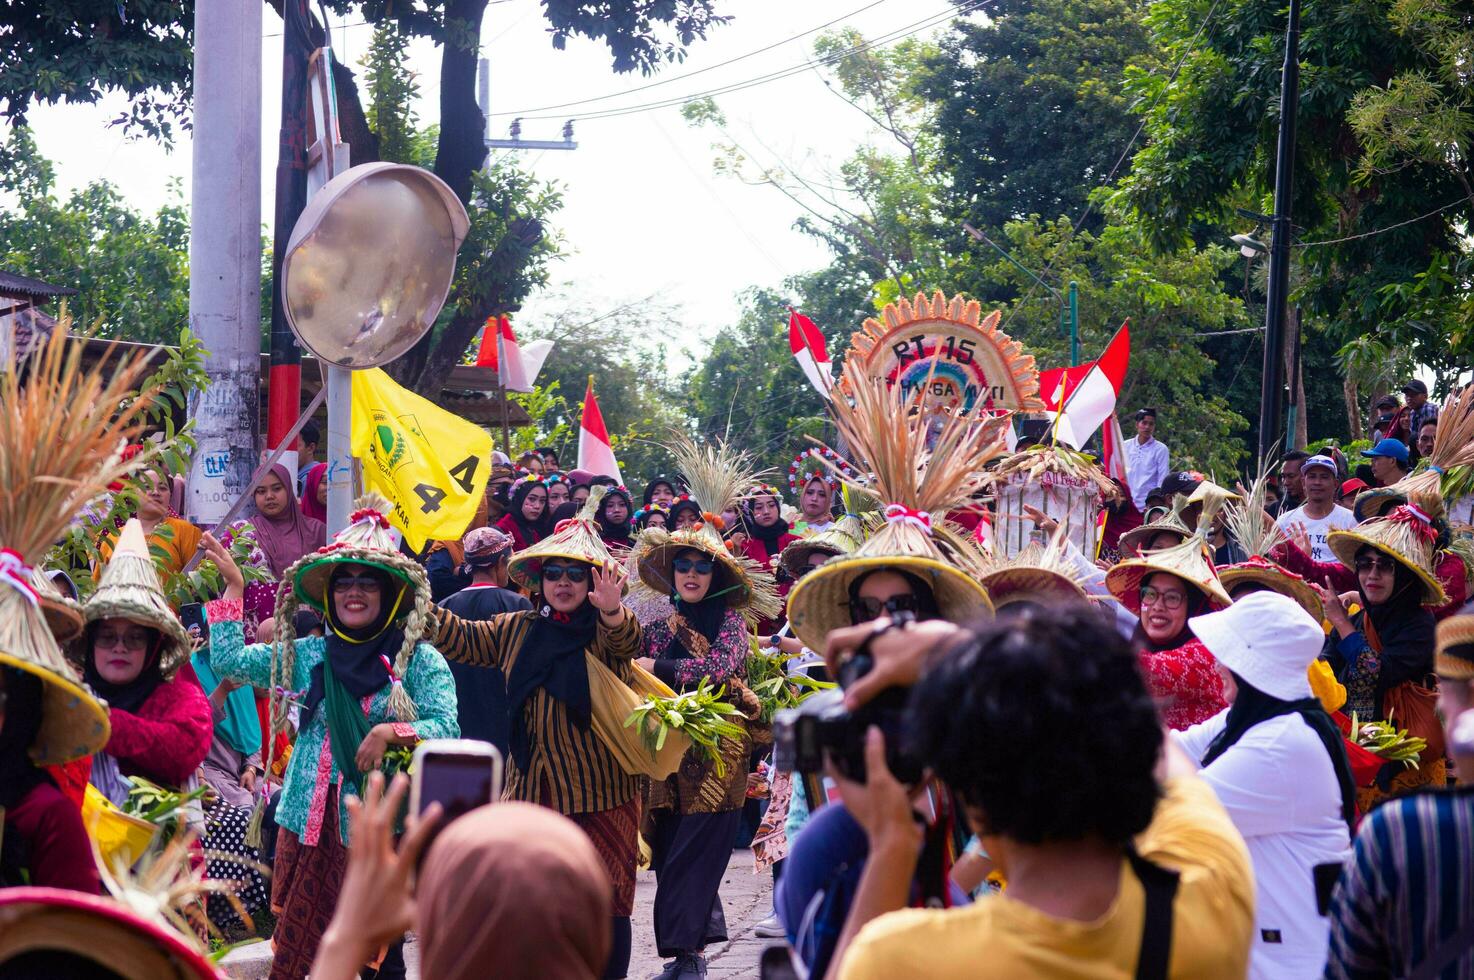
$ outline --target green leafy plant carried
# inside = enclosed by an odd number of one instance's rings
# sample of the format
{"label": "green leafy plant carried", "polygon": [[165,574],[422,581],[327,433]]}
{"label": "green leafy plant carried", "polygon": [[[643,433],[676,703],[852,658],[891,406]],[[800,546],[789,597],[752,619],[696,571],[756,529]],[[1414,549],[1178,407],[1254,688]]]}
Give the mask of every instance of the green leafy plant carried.
{"label": "green leafy plant carried", "polygon": [[695,690],[668,697],[651,697],[636,707],[625,720],[624,727],[637,726],[647,749],[653,756],[662,749],[671,730],[679,731],[688,737],[697,751],[714,764],[718,777],[724,777],[726,767],[720,756],[718,744],[722,737],[741,739],[746,732],[742,726],[727,719],[742,716],[735,706],[721,700],[726,687],[716,687],[706,676]]}
{"label": "green leafy plant carried", "polygon": [[757,697],[761,705],[761,721],[770,724],[777,711],[795,708],[817,691],[835,688],[835,683],[819,681],[802,674],[789,675],[786,666],[790,656],[781,653],[769,654],[763,652],[754,636],[746,664],[747,685]]}
{"label": "green leafy plant carried", "polygon": [[1406,731],[1395,728],[1391,712],[1385,721],[1359,722],[1354,712],[1351,719],[1350,741],[1384,759],[1403,762],[1407,768],[1417,769],[1422,751],[1427,748],[1425,739],[1411,735]]}
{"label": "green leafy plant carried", "polygon": [[170,840],[181,828],[186,808],[192,802],[203,797],[211,791],[209,785],[203,785],[184,793],[169,790],[141,776],[130,776],[126,778],[131,786],[128,796],[120,808],[123,813],[139,818],[160,828],[160,840]]}

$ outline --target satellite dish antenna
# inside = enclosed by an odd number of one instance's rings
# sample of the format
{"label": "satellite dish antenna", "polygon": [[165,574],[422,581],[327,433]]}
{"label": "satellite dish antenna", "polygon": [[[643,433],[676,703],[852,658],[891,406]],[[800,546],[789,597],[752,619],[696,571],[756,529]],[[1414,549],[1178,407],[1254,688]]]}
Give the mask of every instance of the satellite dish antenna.
{"label": "satellite dish antenna", "polygon": [[307,204],[291,233],[283,266],[282,294],[287,320],[300,342],[323,362],[349,369],[365,369],[385,365],[409,351],[434,324],[452,284],[456,254],[469,229],[468,215],[451,189],[433,173],[414,166],[381,162],[354,166],[331,179]]}

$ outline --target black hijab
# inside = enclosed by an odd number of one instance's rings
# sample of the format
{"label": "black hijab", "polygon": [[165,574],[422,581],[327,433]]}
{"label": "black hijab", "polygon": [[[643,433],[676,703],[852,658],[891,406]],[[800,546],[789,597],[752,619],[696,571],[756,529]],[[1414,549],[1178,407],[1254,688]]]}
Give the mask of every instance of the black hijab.
{"label": "black hijab", "polygon": [[[1365,610],[1353,621],[1371,641],[1374,635],[1379,648],[1380,667],[1375,692],[1375,702],[1379,709],[1388,690],[1405,681],[1419,680],[1433,670],[1433,654],[1436,643],[1436,621],[1432,613],[1422,605],[1422,588],[1419,578],[1401,562],[1394,560],[1395,574],[1393,592],[1386,602],[1373,605],[1367,598],[1358,578],[1357,588]],[[1366,552],[1386,556],[1384,552],[1367,545],[1357,551],[1357,558]]]}
{"label": "black hijab", "polygon": [[645,486],[642,497],[644,505],[648,507],[652,503],[653,492],[656,487],[663,484],[672,491],[672,496],[678,496],[681,491],[680,481],[660,473],[650,480]]}
{"label": "black hijab", "polygon": [[[390,673],[384,662],[386,658],[391,665],[403,644],[403,631],[391,625],[391,619],[405,613],[402,601],[405,585],[387,572],[374,566],[346,563],[335,568],[330,578],[325,638],[326,648],[324,660],[312,668],[301,720],[301,731],[309,726],[325,696],[323,669],[331,669],[334,677],[353,696],[360,699],[376,692],[390,682]],[[333,582],[346,572],[347,567],[358,567],[359,573],[377,579],[380,584],[380,612],[374,621],[360,628],[350,629],[338,623],[332,609]]]}
{"label": "black hijab", "polygon": [[164,680],[160,668],[161,652],[164,640],[161,633],[151,627],[147,627],[151,635],[149,650],[142,669],[133,680],[124,684],[113,684],[102,678],[96,667],[95,635],[99,622],[93,622],[88,625],[83,647],[87,652],[84,662],[84,679],[93,690],[108,702],[109,707],[135,714]]}
{"label": "black hijab", "polygon": [[1237,695],[1227,714],[1225,728],[1210,742],[1200,764],[1206,767],[1234,745],[1250,729],[1261,723],[1282,715],[1298,713],[1319,738],[1329,755],[1341,790],[1343,818],[1354,835],[1357,794],[1341,731],[1315,696],[1292,701],[1277,698],[1254,687],[1236,673],[1231,672],[1237,687]]}
{"label": "black hijab", "polygon": [[507,511],[516,525],[524,541],[529,545],[538,542],[550,532],[549,511],[545,503],[542,515],[535,521],[528,521],[523,512],[523,505],[527,497],[533,489],[542,488],[546,493],[546,487],[541,481],[523,479],[513,484]]}
{"label": "black hijab", "polygon": [[34,787],[48,780],[45,770],[34,765],[30,754],[43,722],[43,681],[32,673],[9,667],[2,667],[6,699],[3,724],[0,728],[0,809],[15,807]]}
{"label": "black hijab", "polygon": [[790,527],[781,515],[781,499],[775,494],[760,494],[756,496],[771,496],[780,509],[779,516],[773,524],[768,526],[760,525],[752,514],[752,501],[749,501],[745,509],[744,518],[749,534],[761,542],[770,558],[776,558],[782,550],[778,543],[782,537],[790,532]]}
{"label": "black hijab", "polygon": [[[713,560],[714,567],[711,582],[706,594],[702,599],[694,603],[687,602],[676,594],[674,582],[671,583],[671,596],[675,612],[684,619],[687,624],[710,643],[715,641],[729,608],[732,589],[725,570]],[[661,657],[668,659],[694,658],[696,654],[688,649],[677,631],[672,631],[672,635]],[[678,551],[675,557],[699,555],[701,559],[710,559],[711,555],[694,548]]]}
{"label": "black hijab", "polygon": [[673,532],[676,528],[678,515],[685,510],[690,510],[699,523],[702,519],[702,513],[701,506],[694,500],[688,497],[683,497],[673,501],[669,509],[667,518],[668,528]]}
{"label": "black hijab", "polygon": [[[600,529],[600,537],[607,544],[616,544],[628,546],[632,542],[631,525],[634,509],[630,495],[622,489],[612,487],[600,501],[596,516]],[[627,512],[626,520],[621,524],[613,524],[606,518],[606,509],[611,499],[616,497],[623,499],[625,503]]]}
{"label": "black hijab", "polygon": [[510,750],[517,765],[524,773],[530,767],[532,741],[523,710],[524,704],[539,687],[564,705],[570,719],[580,730],[587,731],[591,722],[591,698],[584,652],[595,640],[598,613],[586,599],[579,608],[570,614],[559,613],[544,601],[539,602],[539,614],[523,643],[507,682],[508,709],[511,726]]}

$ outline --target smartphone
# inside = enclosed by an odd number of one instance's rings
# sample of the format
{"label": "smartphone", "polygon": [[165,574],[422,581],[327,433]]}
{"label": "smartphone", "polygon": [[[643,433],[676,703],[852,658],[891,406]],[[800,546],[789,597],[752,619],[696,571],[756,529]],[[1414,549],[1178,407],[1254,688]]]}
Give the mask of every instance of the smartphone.
{"label": "smartphone", "polygon": [[488,742],[465,739],[430,739],[419,743],[414,752],[411,764],[410,809],[418,816],[432,803],[439,802],[443,812],[441,826],[470,811],[499,799],[503,780],[503,759],[497,748]]}
{"label": "smartphone", "polygon": [[180,605],[178,615],[181,622],[192,638],[197,635],[204,642],[209,642],[209,627],[202,603],[192,602]]}

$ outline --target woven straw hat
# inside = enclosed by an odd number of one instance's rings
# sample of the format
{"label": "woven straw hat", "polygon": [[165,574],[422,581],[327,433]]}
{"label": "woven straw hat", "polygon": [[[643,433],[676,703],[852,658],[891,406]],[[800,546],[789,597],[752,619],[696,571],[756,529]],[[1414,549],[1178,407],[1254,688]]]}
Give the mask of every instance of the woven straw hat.
{"label": "woven straw hat", "polygon": [[1449,617],[1438,623],[1436,635],[1435,672],[1441,677],[1453,680],[1465,680],[1474,679],[1474,647],[1474,615],[1459,615]]}
{"label": "woven straw hat", "polygon": [[80,636],[84,629],[85,622],[81,604],[63,594],[56,586],[51,578],[42,568],[32,568],[30,575],[30,583],[37,596],[48,626],[58,644],[65,645]]}
{"label": "woven straw hat", "polygon": [[1172,533],[1177,535],[1179,543],[1191,536],[1192,531],[1183,519],[1182,514],[1187,505],[1186,499],[1180,496],[1174,496],[1170,510],[1159,519],[1122,533],[1119,538],[1118,548],[1121,554],[1127,558],[1137,558],[1143,546],[1159,533]]}
{"label": "woven straw hat", "polygon": [[0,975],[7,974],[7,962],[33,950],[68,952],[87,958],[129,980],[151,980],[162,977],[213,980],[223,976],[193,941],[168,925],[144,915],[122,901],[60,888],[20,887],[0,890]]}
{"label": "woven straw hat", "polygon": [[1344,566],[1354,570],[1356,553],[1364,546],[1370,546],[1395,560],[1413,573],[1422,586],[1422,604],[1426,606],[1441,606],[1448,602],[1444,589],[1432,569],[1438,533],[1426,511],[1412,503],[1396,506],[1386,517],[1373,519],[1350,530],[1332,531],[1328,536],[1327,544]]}
{"label": "woven straw hat", "polygon": [[1027,601],[1048,603],[1088,601],[1089,597],[1083,587],[1080,569],[1064,554],[1062,534],[1058,533],[1047,545],[1031,543],[1011,559],[989,556],[982,565],[979,583],[988,593],[995,607],[1000,610],[1013,603]]}
{"label": "woven straw hat", "polygon": [[122,618],[153,628],[160,633],[164,641],[160,654],[160,671],[166,679],[171,677],[190,655],[192,646],[189,636],[164,595],[158,573],[139,520],[132,517],[119,534],[111,556],[100,576],[97,587],[82,607],[87,624],[110,618]]}
{"label": "woven straw hat", "polygon": [[871,473],[861,488],[880,496],[885,523],[853,553],[832,559],[799,580],[788,597],[788,619],[795,633],[810,649],[822,649],[830,631],[851,625],[849,603],[851,586],[870,572],[885,570],[914,574],[932,589],[942,617],[957,623],[993,609],[987,593],[975,579],[949,560],[933,532],[933,521],[970,499],[989,480],[984,465],[1004,453],[1001,428],[974,412],[923,411],[926,384],[909,389],[867,376],[859,359],[847,358],[841,380],[851,399],[837,398],[830,404],[841,437]]}
{"label": "woven straw hat", "polygon": [[1143,581],[1155,573],[1166,573],[1177,577],[1195,588],[1206,597],[1213,608],[1222,608],[1231,604],[1231,600],[1217,576],[1206,554],[1206,544],[1201,536],[1193,535],[1178,545],[1152,552],[1148,555],[1119,563],[1108,572],[1106,578],[1107,589],[1132,613],[1140,613],[1140,588]]}
{"label": "woven straw hat", "polygon": [[299,559],[282,577],[292,583],[297,600],[323,615],[327,612],[325,600],[332,573],[340,564],[355,564],[378,568],[419,591],[417,579],[424,580],[428,598],[428,584],[421,565],[399,551],[386,516],[392,507],[387,499],[376,493],[371,493],[357,500],[348,524],[324,547]]}
{"label": "woven straw hat", "polygon": [[801,538],[785,547],[779,555],[779,562],[796,581],[809,571],[809,560],[813,554],[820,553],[835,557],[852,553],[863,541],[864,533],[860,519],[848,514],[839,519],[831,529]]}
{"label": "woven straw hat", "polygon": [[1182,509],[1181,518],[1184,524],[1190,529],[1195,530],[1204,525],[1205,521],[1210,523],[1230,502],[1242,503],[1242,495],[1224,488],[1208,480],[1204,480],[1195,489]]}
{"label": "woven straw hat", "polygon": [[509,564],[510,575],[523,586],[538,589],[542,564],[549,558],[561,558],[597,566],[615,560],[600,536],[596,517],[602,500],[609,490],[607,486],[595,486],[575,517],[560,524],[553,534],[514,554]]}
{"label": "woven straw hat", "polygon": [[1232,596],[1236,588],[1247,583],[1256,583],[1271,591],[1284,595],[1296,602],[1317,621],[1324,619],[1323,605],[1319,597],[1302,576],[1298,575],[1259,555],[1253,555],[1245,561],[1216,569],[1223,588]]}
{"label": "woven straw hat", "polygon": [[726,597],[732,609],[748,609],[757,619],[772,618],[782,611],[782,603],[778,596],[774,578],[755,562],[743,555],[734,554],[714,523],[721,519],[706,515],[710,519],[673,533],[661,528],[651,528],[641,533],[632,557],[640,582],[652,592],[669,597],[674,589],[673,561],[683,550],[694,549],[709,556],[717,563],[727,582],[724,586],[720,577],[713,580],[713,588],[731,588]]}

